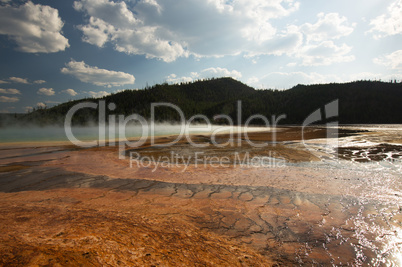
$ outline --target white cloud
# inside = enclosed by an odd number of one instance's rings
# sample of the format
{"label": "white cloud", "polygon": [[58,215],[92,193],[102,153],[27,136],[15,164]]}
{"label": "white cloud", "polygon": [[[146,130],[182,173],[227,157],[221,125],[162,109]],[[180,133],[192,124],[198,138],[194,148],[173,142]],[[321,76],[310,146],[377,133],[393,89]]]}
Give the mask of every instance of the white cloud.
{"label": "white cloud", "polygon": [[46,104],[42,102],[39,102],[35,105],[39,108],[45,108],[46,106]]}
{"label": "white cloud", "polygon": [[377,58],[376,58],[372,61],[377,64],[386,66],[391,69],[402,69],[402,50],[398,50],[394,52],[387,55],[381,56]]}
{"label": "white cloud", "polygon": [[260,44],[264,42],[274,38],[277,31],[275,27],[272,26],[268,19],[278,18],[280,17],[287,16],[291,13],[298,9],[299,4],[297,2],[294,6],[292,2],[288,1],[290,5],[287,9],[281,5],[287,1],[239,1],[232,6],[232,13],[235,13],[239,17],[243,16],[248,18],[249,22],[245,26],[241,28],[241,32],[243,37],[250,41],[254,41]]}
{"label": "white cloud", "polygon": [[[8,81],[0,81],[0,85],[2,83],[18,83],[27,84],[31,84],[31,82],[29,82],[27,78],[13,77],[9,77]],[[34,83],[32,84],[42,84],[47,82],[44,80],[36,80],[32,82]]]}
{"label": "white cloud", "polygon": [[83,33],[84,35],[82,39],[86,42],[90,44],[95,45],[99,47],[103,47],[105,43],[109,41],[109,32],[113,32],[114,31],[114,27],[113,26],[108,24],[102,20],[94,17],[90,17],[89,24],[87,25],[82,25],[78,27]]}
{"label": "white cloud", "polygon": [[68,40],[60,33],[63,26],[63,22],[59,16],[58,10],[46,5],[35,4],[29,1],[24,4],[17,7],[10,5],[6,5],[0,6],[0,34],[7,35],[16,42],[18,49],[23,52],[34,53],[48,53],[62,51],[69,47]]}
{"label": "white cloud", "polygon": [[44,80],[36,80],[32,83],[37,84],[42,84],[47,82]]}
{"label": "white cloud", "polygon": [[21,92],[17,89],[11,89],[13,88],[7,89],[1,89],[0,87],[0,93],[7,94],[21,94]]}
{"label": "white cloud", "polygon": [[172,74],[165,78],[168,83],[170,83],[191,82],[198,79],[212,78],[227,77],[231,77],[235,79],[239,79],[243,76],[242,75],[239,71],[235,70],[231,70],[231,71],[225,68],[215,67],[210,67],[212,68],[207,68],[202,70],[199,72],[192,72],[191,71],[190,76],[185,76],[179,77],[178,78],[176,74]]}
{"label": "white cloud", "polygon": [[[319,13],[317,22],[313,24],[307,23],[295,28],[293,31],[302,33],[304,36],[304,40],[303,44],[298,46],[298,49],[293,52],[290,56],[301,59],[301,63],[297,65],[308,66],[327,66],[335,63],[348,62],[355,60],[354,55],[351,55],[352,47],[344,43],[342,44],[336,44],[335,41],[352,33],[356,24],[349,24],[346,17],[341,16],[337,13]],[[288,66],[296,66],[297,62],[293,62]]]}
{"label": "white cloud", "polygon": [[96,98],[100,98],[108,95],[111,93],[104,91],[99,91],[95,92],[93,91],[89,91],[88,93],[91,97]]}
{"label": "white cloud", "polygon": [[156,0],[144,0],[141,2],[145,5],[144,6],[148,5],[151,8],[155,9],[158,13],[159,14],[161,14],[162,8],[157,2]]}
{"label": "white cloud", "polygon": [[372,27],[369,32],[374,34],[374,38],[377,39],[392,35],[402,34],[402,0],[397,0],[388,7],[388,14],[383,14],[379,16],[372,20],[371,20],[370,24]]}
{"label": "white cloud", "polygon": [[87,65],[84,61],[79,62],[72,60],[66,64],[66,67],[61,69],[62,73],[71,75],[83,82],[92,84],[100,86],[106,86],[110,87],[115,86],[121,86],[127,84],[134,84],[135,80],[134,76],[130,74],[122,72],[103,69]]}
{"label": "white cloud", "polygon": [[303,43],[303,36],[297,27],[293,25],[289,25],[285,30],[280,33],[276,34],[272,39],[261,44],[249,44],[248,49],[244,57],[253,58],[260,55],[271,55],[280,56],[284,54],[290,56],[297,52],[300,48]]}
{"label": "white cloud", "polygon": [[330,13],[326,14],[322,13],[317,14],[318,21],[314,24],[307,23],[303,24],[300,28],[302,32],[306,35],[307,41],[315,41],[320,42],[331,39],[338,39],[345,36],[349,35],[354,31],[355,24],[349,26],[347,22],[347,18],[341,16],[337,13]]}
{"label": "white cloud", "polygon": [[83,40],[91,44],[102,47],[108,42],[114,43],[116,51],[134,54],[146,55],[147,58],[158,58],[168,62],[172,61],[181,56],[186,56],[186,52],[183,44],[176,42],[172,39],[168,40],[160,36],[161,27],[153,25],[145,25],[139,20],[134,17],[134,13],[129,10],[125,2],[116,2],[104,0],[100,1],[92,0],[84,0],[74,2],[74,8],[79,11],[84,11],[90,16],[89,23],[78,28],[82,30],[84,35]]}
{"label": "white cloud", "polygon": [[61,91],[68,94],[71,96],[76,96],[78,93],[73,89],[68,89]]}
{"label": "white cloud", "polygon": [[29,84],[28,80],[25,78],[14,77],[10,77],[9,80],[14,83],[18,83]]}
{"label": "white cloud", "polygon": [[155,58],[170,62],[180,57],[186,57],[192,54],[196,57],[234,55],[241,53],[250,54],[281,54],[294,49],[300,41],[300,35],[286,29],[280,32],[271,24],[269,20],[287,16],[298,9],[299,3],[292,0],[243,0],[233,1],[211,0],[206,1],[184,0],[145,0],[139,1],[134,5],[130,2],[117,2],[105,0],[82,0],[74,2],[74,8],[88,15],[88,23],[79,27],[83,33],[83,40],[98,47],[102,47],[109,43],[113,45],[115,50],[129,54],[144,55],[148,58]]}
{"label": "white cloud", "polygon": [[0,80],[0,84],[2,84],[9,83],[7,81]]}
{"label": "white cloud", "polygon": [[318,44],[312,44],[306,45],[299,50],[295,55],[297,57],[302,59],[301,65],[307,66],[311,66],[330,65],[334,63],[347,62],[353,61],[355,58],[354,56],[349,54],[353,48],[345,44],[339,46],[335,45],[333,41],[325,41]]}
{"label": "white cloud", "polygon": [[53,88],[40,88],[37,92],[37,94],[49,96],[53,96],[55,94],[55,90],[54,92]]}
{"label": "white cloud", "polygon": [[18,102],[19,100],[19,98],[18,97],[14,97],[0,96],[0,102],[10,102],[8,103],[14,102]]}

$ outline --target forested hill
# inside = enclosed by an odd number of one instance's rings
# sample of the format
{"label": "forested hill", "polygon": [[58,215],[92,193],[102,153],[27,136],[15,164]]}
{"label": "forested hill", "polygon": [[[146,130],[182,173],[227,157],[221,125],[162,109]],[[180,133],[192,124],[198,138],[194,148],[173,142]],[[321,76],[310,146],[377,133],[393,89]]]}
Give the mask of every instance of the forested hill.
{"label": "forested hill", "polygon": [[[106,116],[114,114],[127,116],[133,114],[138,114],[146,118],[150,118],[150,103],[163,102],[175,104],[182,110],[187,119],[196,114],[206,115],[212,122],[215,115],[222,114],[230,116],[236,124],[237,120],[237,101],[242,100],[241,109],[243,123],[250,115],[261,114],[270,119],[272,115],[286,114],[286,119],[279,121],[284,124],[301,124],[307,116],[317,109],[334,100],[339,99],[339,123],[352,124],[375,123],[402,123],[402,83],[391,83],[376,81],[359,81],[340,84],[336,83],[312,85],[299,85],[287,90],[257,90],[231,78],[219,78],[188,83],[168,85],[167,83],[153,86],[140,90],[127,90],[97,99],[84,99],[67,102],[48,109],[40,109],[18,117],[18,121],[23,123],[34,122],[42,125],[63,123],[65,115],[71,107],[80,102],[105,100],[106,104],[115,103],[117,108],[113,111],[107,110]],[[97,121],[97,109],[86,108],[78,111],[73,118],[73,124],[85,124],[90,121]],[[155,119],[161,121],[179,121],[179,115],[177,111],[168,107],[157,107]]]}

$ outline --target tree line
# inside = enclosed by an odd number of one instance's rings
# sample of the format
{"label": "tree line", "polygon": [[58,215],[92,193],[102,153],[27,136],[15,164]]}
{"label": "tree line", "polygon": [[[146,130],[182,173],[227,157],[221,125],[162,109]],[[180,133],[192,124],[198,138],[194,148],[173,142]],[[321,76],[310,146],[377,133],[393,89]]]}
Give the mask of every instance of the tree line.
{"label": "tree line", "polygon": [[[71,101],[47,109],[38,109],[27,114],[19,115],[15,121],[22,123],[35,123],[40,125],[57,124],[63,125],[66,113],[76,104],[87,101],[96,102],[103,99],[107,104],[114,103],[117,107],[113,110],[106,109],[106,119],[111,115],[122,115],[126,116],[137,114],[150,119],[151,103],[164,102],[175,104],[182,110],[186,119],[200,113],[216,123],[228,123],[224,120],[213,121],[215,115],[222,114],[229,116],[236,122],[238,101],[241,101],[243,121],[252,115],[259,114],[268,118],[285,114],[286,118],[281,120],[280,124],[301,124],[307,116],[317,109],[334,100],[339,99],[339,114],[338,121],[343,124],[390,123],[398,124],[402,122],[402,83],[375,81],[358,81],[346,83],[338,83],[307,85],[299,85],[287,90],[257,90],[231,78],[215,78],[190,83],[172,84],[165,83],[148,86],[141,90],[133,90],[129,89],[100,98],[90,98]],[[86,108],[78,111],[74,116],[72,121],[74,125],[84,125],[98,121],[98,109]],[[160,121],[177,121],[181,118],[176,110],[166,107],[155,108],[155,120]],[[264,121],[253,120],[253,124],[260,124]]]}

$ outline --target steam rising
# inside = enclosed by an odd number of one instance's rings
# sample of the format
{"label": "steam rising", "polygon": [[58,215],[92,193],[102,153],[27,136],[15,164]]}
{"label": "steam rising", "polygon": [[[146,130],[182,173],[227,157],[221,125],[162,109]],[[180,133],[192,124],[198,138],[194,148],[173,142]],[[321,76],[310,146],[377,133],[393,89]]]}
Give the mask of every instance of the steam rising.
{"label": "steam rising", "polygon": [[[246,129],[243,127],[232,126],[210,125],[204,124],[188,125],[165,123],[155,123],[153,131],[150,124],[144,126],[133,124],[127,125],[125,128],[125,135],[126,139],[133,139],[140,138],[145,131],[148,137],[154,136],[157,137],[161,136],[178,135],[183,131],[184,134],[210,134],[214,133],[219,134],[227,133],[233,130],[233,132]],[[64,127],[58,126],[48,126],[44,127],[34,126],[12,126],[14,127],[0,128],[0,143],[19,142],[45,142],[68,141]],[[84,141],[99,140],[99,126],[92,125],[94,126],[78,127],[72,127],[72,132],[77,139]],[[118,125],[106,125],[104,129],[100,130],[104,132],[105,140],[118,140],[119,136],[119,129]],[[255,131],[260,130],[263,128],[255,127],[248,127],[246,131]]]}

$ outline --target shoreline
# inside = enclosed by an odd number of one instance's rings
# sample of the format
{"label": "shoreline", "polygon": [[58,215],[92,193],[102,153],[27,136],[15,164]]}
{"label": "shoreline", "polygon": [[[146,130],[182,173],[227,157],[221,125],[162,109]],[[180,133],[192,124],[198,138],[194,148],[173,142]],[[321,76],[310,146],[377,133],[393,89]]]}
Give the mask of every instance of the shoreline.
{"label": "shoreline", "polygon": [[[14,141],[16,140],[8,141],[0,141],[0,146],[15,145],[26,145],[47,146],[48,142],[51,145],[69,145],[73,143],[65,136],[62,137],[63,140],[59,140],[49,141],[45,140],[25,141]],[[210,135],[217,130],[219,130],[218,132],[223,132],[220,134],[227,134],[228,131],[233,131],[231,132],[236,133],[244,131],[245,126],[236,126],[216,125],[212,126],[226,128],[230,127],[232,129],[216,129],[210,133],[205,131],[188,133],[189,136],[198,135]],[[104,139],[99,140],[97,136],[92,136],[92,140],[87,137],[82,139],[83,142],[95,140],[106,143],[113,142],[125,142],[118,139],[119,138],[109,139]],[[275,128],[270,127],[258,126],[253,126],[247,127],[248,131],[255,132],[253,131],[265,132]],[[156,138],[172,137],[180,135],[177,133],[169,133],[167,134],[161,134],[153,137]],[[125,141],[134,141],[139,140],[142,136],[136,136],[132,137],[128,137]],[[36,129],[48,130],[46,127],[33,127]],[[24,130],[23,126],[16,129]],[[77,127],[80,129],[85,129],[85,127]],[[197,127],[197,124],[192,127]],[[94,127],[87,127],[90,129]],[[0,134],[2,129],[0,128]]]}
{"label": "shoreline", "polygon": [[[292,125],[282,125],[278,127],[251,126],[249,130],[250,132],[249,136],[254,141],[253,137],[260,136],[264,134],[271,133],[268,139],[261,139],[261,141],[272,141],[272,135],[273,135],[282,131],[297,129],[301,130],[302,126]],[[75,145],[69,140],[61,140],[57,141],[0,141],[0,148],[4,147],[25,146],[46,146]],[[292,136],[277,141],[294,140],[300,140],[301,136],[301,133],[297,133]],[[235,131],[235,129],[244,128],[243,126],[233,126],[234,131],[231,133],[238,136],[239,133],[241,133],[241,137],[244,138],[244,129],[240,131]],[[169,137],[173,138],[178,136],[178,134],[168,134],[164,135],[153,136],[157,139]],[[190,133],[189,136],[210,136],[214,133],[203,133],[198,132],[196,133]],[[107,144],[113,142],[113,143],[124,142],[124,141],[120,141],[119,142],[117,138],[112,140],[98,140]],[[308,129],[325,129],[325,127],[321,125],[313,126],[305,127]],[[215,134],[217,136],[225,138],[230,135],[226,132],[223,133]],[[142,137],[130,137],[126,141],[137,141]],[[350,131],[353,133],[364,132],[358,129]],[[315,139],[318,137],[313,135],[314,136],[308,136],[307,139]],[[321,132],[320,136],[325,137]],[[296,137],[300,139],[291,139]],[[86,141],[91,141],[89,140],[83,140]]]}

